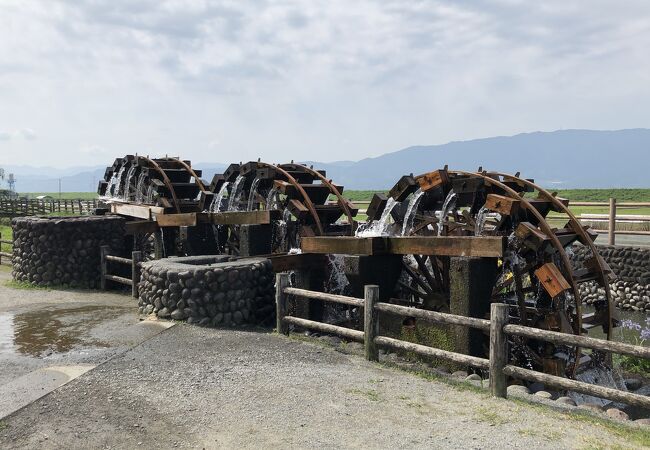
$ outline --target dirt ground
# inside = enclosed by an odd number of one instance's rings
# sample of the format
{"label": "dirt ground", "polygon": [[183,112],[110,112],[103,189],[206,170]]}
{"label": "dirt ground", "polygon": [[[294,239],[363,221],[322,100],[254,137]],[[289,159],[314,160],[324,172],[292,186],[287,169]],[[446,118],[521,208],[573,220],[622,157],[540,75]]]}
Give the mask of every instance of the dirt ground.
{"label": "dirt ground", "polygon": [[[542,406],[491,398],[485,393],[432,381],[318,344],[285,338],[264,330],[205,329],[183,324],[131,340],[127,331],[138,324],[133,303],[128,296],[108,293],[17,290],[3,287],[0,274],[0,312],[52,309],[57,305],[107,305],[124,309],[91,327],[83,329],[71,349],[51,352],[57,366],[87,364],[94,366],[0,421],[0,448],[258,448],[262,447],[331,448],[624,448],[641,447],[622,430]],[[2,368],[5,381],[27,376],[32,368],[18,365],[23,370],[12,374]],[[36,370],[48,364],[47,356],[33,357]],[[83,359],[84,348],[97,348],[94,359]]]}

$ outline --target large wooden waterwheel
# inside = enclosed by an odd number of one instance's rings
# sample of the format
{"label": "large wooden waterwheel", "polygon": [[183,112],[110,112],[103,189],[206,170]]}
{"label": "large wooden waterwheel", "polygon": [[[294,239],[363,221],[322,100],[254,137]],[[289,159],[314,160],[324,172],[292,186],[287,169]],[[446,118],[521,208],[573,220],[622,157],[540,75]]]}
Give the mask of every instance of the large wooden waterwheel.
{"label": "large wooden waterwheel", "polygon": [[[512,323],[578,335],[585,334],[595,327],[601,327],[609,339],[614,324],[609,286],[611,271],[597,252],[593,241],[596,235],[583,227],[568,208],[568,201],[559,198],[528,180],[512,175],[482,171],[473,173],[443,169],[418,176],[404,176],[390,192],[388,198],[375,197],[369,209],[370,226],[378,226],[380,232],[395,235],[492,236],[508,237],[504,257],[498,260],[497,275],[493,282],[491,301],[509,304]],[[445,310],[449,305],[449,259],[444,257],[429,257],[415,254],[403,257],[403,272],[395,288],[395,297],[401,302],[426,309]],[[547,343],[517,338],[511,342],[512,359],[518,364],[564,376],[574,376],[579,369],[597,361],[602,362],[605,358],[596,352],[586,355],[577,347],[557,346]],[[595,312],[585,314],[578,286],[583,282],[596,281],[606,294],[594,304]],[[575,247],[585,247],[591,257],[579,268],[569,256]]]}
{"label": "large wooden waterwheel", "polygon": [[[354,205],[342,196],[343,186],[337,185],[327,178],[325,172],[304,165],[291,163],[275,165],[258,161],[252,161],[245,164],[231,164],[224,173],[215,175],[209,188],[213,196],[207,211],[215,213],[224,212],[269,210],[278,212],[269,227],[269,231],[272,235],[272,253],[286,253],[299,248],[301,236],[342,235],[354,235],[354,218],[359,210]],[[215,226],[219,244],[219,252],[235,255],[240,255],[240,225],[235,225]],[[347,220],[338,222],[343,216]]]}

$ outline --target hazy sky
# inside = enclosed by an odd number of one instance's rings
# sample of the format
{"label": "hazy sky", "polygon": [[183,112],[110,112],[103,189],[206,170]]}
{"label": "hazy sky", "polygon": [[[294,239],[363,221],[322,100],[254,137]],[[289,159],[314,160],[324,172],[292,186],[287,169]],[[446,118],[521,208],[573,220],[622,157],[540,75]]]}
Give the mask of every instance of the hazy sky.
{"label": "hazy sky", "polygon": [[126,153],[179,155],[197,162],[226,162],[262,158],[266,161],[359,159],[418,144],[428,144],[529,131],[568,128],[613,129],[650,126],[650,0],[520,1],[365,1],[343,0],[313,1],[210,1],[152,0],[58,1],[0,0],[0,163],[61,166],[105,164]]}

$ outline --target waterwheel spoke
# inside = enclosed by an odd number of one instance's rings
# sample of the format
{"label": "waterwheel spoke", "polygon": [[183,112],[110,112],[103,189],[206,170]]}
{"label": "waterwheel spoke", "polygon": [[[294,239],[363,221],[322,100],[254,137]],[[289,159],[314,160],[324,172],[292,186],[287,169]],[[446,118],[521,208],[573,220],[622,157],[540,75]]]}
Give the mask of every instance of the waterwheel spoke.
{"label": "waterwheel spoke", "polygon": [[430,286],[423,282],[418,275],[408,264],[404,263],[403,262],[403,267],[404,269],[409,275],[415,283],[416,283],[429,294],[433,292]]}

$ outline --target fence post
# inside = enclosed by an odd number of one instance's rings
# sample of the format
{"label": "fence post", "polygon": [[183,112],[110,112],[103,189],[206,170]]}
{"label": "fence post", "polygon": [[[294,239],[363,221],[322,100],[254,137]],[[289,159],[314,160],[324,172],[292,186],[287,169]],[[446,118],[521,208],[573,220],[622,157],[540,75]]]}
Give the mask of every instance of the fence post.
{"label": "fence post", "polygon": [[286,315],[287,296],[284,291],[285,288],[289,286],[289,273],[278,273],[276,276],[276,328],[278,333],[288,335],[289,333],[288,325],[283,320]]}
{"label": "fence post", "polygon": [[106,290],[106,285],[107,263],[106,257],[109,253],[110,247],[105,245],[100,247],[100,256],[101,260],[100,265],[101,274],[100,283],[100,290]]}
{"label": "fence post", "polygon": [[616,198],[610,198],[609,201],[609,236],[608,234],[609,239],[608,244],[611,245],[615,245],[615,241],[616,219]]}
{"label": "fence post", "polygon": [[507,339],[502,327],[508,323],[508,305],[500,303],[491,303],[490,328],[489,369],[489,384],[491,395],[495,397],[507,398],[507,381],[503,370],[507,363],[508,350]]}
{"label": "fence post", "polygon": [[140,280],[140,264],[142,260],[142,251],[133,251],[132,254],[132,297],[138,299],[139,295],[138,285]]}
{"label": "fence post", "polygon": [[366,285],[364,288],[364,340],[365,356],[368,361],[378,361],[378,349],[375,342],[375,339],[379,333],[378,311],[374,308],[379,299],[379,287],[376,285]]}

